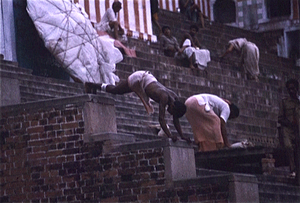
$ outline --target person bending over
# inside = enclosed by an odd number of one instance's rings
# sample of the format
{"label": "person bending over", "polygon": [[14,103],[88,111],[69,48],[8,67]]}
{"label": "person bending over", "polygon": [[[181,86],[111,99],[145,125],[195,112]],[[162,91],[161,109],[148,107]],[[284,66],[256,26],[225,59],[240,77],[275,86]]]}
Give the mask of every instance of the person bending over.
{"label": "person bending over", "polygon": [[243,74],[246,73],[247,79],[252,80],[259,81],[258,77],[260,73],[259,66],[259,56],[260,56],[258,47],[253,43],[249,41],[248,42],[246,38],[239,38],[231,40],[230,40],[226,46],[226,51],[220,56],[220,60],[224,60],[222,59],[228,54],[234,51],[234,50],[241,54],[239,65],[240,68],[243,68],[242,71]]}
{"label": "person bending over", "polygon": [[141,100],[148,114],[154,113],[153,107],[150,102],[150,98],[159,104],[159,122],[161,127],[167,136],[173,140],[174,142],[177,141],[177,137],[171,134],[167,126],[165,119],[165,115],[166,107],[168,112],[173,116],[173,122],[174,126],[182,139],[186,140],[187,142],[191,142],[190,138],[184,137],[182,131],[179,119],[181,117],[186,113],[186,107],[184,103],[179,101],[178,96],[171,90],[167,88],[157,81],[157,79],[148,71],[144,71],[140,70],[133,73],[129,76],[127,80],[121,82],[116,85],[105,84],[85,83],[85,88],[87,93],[96,93],[97,89],[113,94],[120,94],[120,95],[128,93],[135,92]]}
{"label": "person bending over", "polygon": [[194,136],[195,143],[198,145],[198,151],[207,151],[216,150],[222,148],[225,144],[225,147],[230,147],[230,145],[227,137],[226,124],[227,120],[237,118],[239,115],[239,111],[238,107],[229,101],[212,94],[198,94],[190,97],[186,100],[185,104],[187,108],[186,117],[191,125]]}

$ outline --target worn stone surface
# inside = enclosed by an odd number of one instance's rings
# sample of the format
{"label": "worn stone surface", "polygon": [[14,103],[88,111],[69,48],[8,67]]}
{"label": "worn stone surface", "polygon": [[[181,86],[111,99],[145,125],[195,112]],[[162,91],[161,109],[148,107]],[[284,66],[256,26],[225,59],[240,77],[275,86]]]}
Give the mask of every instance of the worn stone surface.
{"label": "worn stone surface", "polygon": [[18,104],[21,102],[21,98],[20,93],[19,83],[18,79],[8,78],[1,78],[0,83],[1,83],[0,90],[0,95],[1,99],[0,102],[0,106],[2,106],[14,104]]}

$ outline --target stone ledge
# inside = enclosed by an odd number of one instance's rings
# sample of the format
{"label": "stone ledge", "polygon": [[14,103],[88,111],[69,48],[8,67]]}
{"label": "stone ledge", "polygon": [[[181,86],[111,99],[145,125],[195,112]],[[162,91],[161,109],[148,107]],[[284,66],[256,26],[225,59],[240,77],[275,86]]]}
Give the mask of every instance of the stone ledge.
{"label": "stone ledge", "polygon": [[194,146],[193,144],[189,144],[185,141],[177,140],[179,141],[174,142],[170,139],[172,138],[165,138],[157,137],[157,139],[155,140],[151,140],[135,142],[136,143],[130,143],[115,145],[115,149],[113,151],[123,152],[128,151],[140,150],[152,148],[172,147],[189,148],[193,148]]}
{"label": "stone ledge", "polygon": [[35,112],[42,108],[44,110],[49,109],[55,107],[59,108],[66,107],[73,104],[76,105],[82,105],[86,102],[100,103],[103,104],[113,105],[115,104],[115,100],[111,97],[110,97],[106,94],[99,94],[95,95],[89,94],[83,94],[81,95],[67,97],[51,99],[44,100],[24,103],[13,105],[1,106],[0,109],[1,114],[5,114],[6,113],[12,115],[10,116],[15,115],[20,113],[21,112],[26,111],[26,113],[31,112]]}
{"label": "stone ledge", "polygon": [[242,174],[229,173],[227,174],[223,174],[213,175],[202,177],[193,178],[184,180],[178,180],[173,182],[174,187],[184,187],[182,188],[196,187],[215,184],[219,186],[228,192],[229,196],[229,202],[259,202],[258,180],[257,180],[256,176],[252,175]]}
{"label": "stone ledge", "polygon": [[96,133],[98,134],[85,135],[84,138],[84,142],[101,142],[110,141],[125,142],[131,142],[131,143],[135,141],[135,139],[134,135],[127,134],[109,133]]}

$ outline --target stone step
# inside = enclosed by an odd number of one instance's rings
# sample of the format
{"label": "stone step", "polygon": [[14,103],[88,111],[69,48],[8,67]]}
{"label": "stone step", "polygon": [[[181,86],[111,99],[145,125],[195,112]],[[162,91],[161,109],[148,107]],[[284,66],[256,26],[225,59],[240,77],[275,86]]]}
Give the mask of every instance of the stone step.
{"label": "stone step", "polygon": [[[159,56],[156,61],[153,59],[153,55],[148,53],[141,53],[140,56],[146,59],[136,58],[130,58],[125,56],[123,61],[117,65],[117,70],[124,70],[125,66],[131,67],[130,71],[141,69],[147,69],[151,70],[151,68],[157,70],[165,70],[169,71],[173,69],[177,70],[185,75],[192,75],[191,70],[186,66],[182,66],[182,64],[173,58]],[[286,60],[279,57],[268,59],[268,61],[264,61],[262,56],[260,59],[261,82],[265,82],[269,83],[269,79],[275,79],[277,80],[283,77],[290,70],[286,69],[282,69],[281,67],[288,67],[297,72],[297,68],[293,65],[291,60]],[[221,76],[223,77],[228,75],[232,76],[236,76],[241,77],[235,73],[241,73],[241,68],[238,68],[237,65],[239,61],[239,58],[234,56],[227,59],[224,59],[221,64],[213,59],[208,65],[206,69],[210,75],[218,74],[217,78]],[[146,62],[145,59],[148,60],[148,58],[151,58],[152,62]],[[204,77],[204,74],[198,73],[200,77]],[[168,60],[166,64],[166,59]]]}
{"label": "stone step", "polygon": [[[265,46],[266,48],[265,40],[261,38],[259,33],[252,32],[248,30],[246,30],[216,22],[210,22],[206,21],[205,24],[206,28],[204,29],[201,28],[201,24],[199,27],[200,42],[205,43],[208,38],[215,38],[219,42],[221,38],[221,42],[224,45],[228,43],[228,41],[235,38],[244,37],[258,45],[263,51]],[[172,12],[165,10],[160,10],[159,15],[159,22],[162,26],[166,25],[170,26],[173,34],[176,38],[180,41],[182,37],[182,33],[189,31],[189,26],[193,22],[186,20],[184,16],[180,13]]]}
{"label": "stone step", "polygon": [[290,178],[274,176],[269,176],[263,175],[265,176],[257,176],[259,183],[258,183],[260,198],[260,202],[299,202],[300,200],[300,188],[294,184],[294,180]]}
{"label": "stone step", "polygon": [[0,70],[3,71],[16,73],[31,74],[32,72],[32,70],[19,67],[17,62],[8,61],[4,60],[0,60]]}

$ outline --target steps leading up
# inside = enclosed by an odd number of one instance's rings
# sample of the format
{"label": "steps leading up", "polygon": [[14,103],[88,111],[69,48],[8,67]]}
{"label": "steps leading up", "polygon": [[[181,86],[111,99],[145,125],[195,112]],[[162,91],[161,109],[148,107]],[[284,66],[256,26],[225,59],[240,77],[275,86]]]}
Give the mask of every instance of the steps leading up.
{"label": "steps leading up", "polygon": [[258,187],[259,185],[259,191],[260,201],[261,203],[268,202],[299,202],[300,200],[300,189],[299,187],[294,185],[293,179],[288,178],[284,177],[283,178],[272,176],[257,176],[259,182]]}
{"label": "steps leading up", "polygon": [[[201,71],[192,71],[183,63],[172,58],[163,56],[160,47],[159,43],[152,43],[130,38],[128,39],[127,46],[136,49],[137,58],[124,57],[123,61],[116,65],[116,74],[122,79],[126,79],[133,72],[137,70],[149,70],[162,84],[176,92],[183,101],[191,95],[202,93],[210,93],[215,94],[232,101],[240,107],[240,117],[227,123],[227,128],[231,142],[236,142],[247,139],[256,144],[263,144],[267,146],[276,146],[278,141],[276,137],[277,131],[277,121],[278,103],[281,97],[285,93],[284,86],[284,81],[289,77],[300,77],[299,70],[293,65],[291,60],[279,57],[264,50],[264,40],[259,34],[236,28],[212,22],[210,23],[206,22],[208,28],[199,30],[199,38],[203,45],[210,50],[212,61],[208,63],[207,71],[207,75]],[[1,60],[1,73],[2,77],[17,78],[20,85],[21,102],[24,102],[63,97],[84,93],[83,85],[66,81],[36,76],[32,75],[30,70],[22,69],[16,64]],[[218,61],[218,55],[223,52],[228,40],[240,36],[244,36],[256,43],[261,47],[260,67],[261,71],[260,83],[247,80],[242,77],[240,69],[235,65],[239,62],[239,57],[231,56],[222,61]],[[156,113],[149,117],[146,113],[140,101],[133,93],[129,95],[113,96],[116,100],[116,104],[118,124],[118,129],[125,133],[129,133],[133,126],[141,126],[140,120],[157,124],[158,112],[156,103],[154,106],[156,109]],[[167,24],[174,29],[174,34],[178,37],[189,30],[189,22],[182,18],[181,14],[164,11],[160,11],[160,21],[162,25]],[[192,134],[188,123],[184,117],[181,120],[183,127],[188,135]],[[166,119],[172,130],[176,132],[172,123],[172,119],[167,115]],[[134,132],[137,134],[147,132],[147,127],[142,127]],[[137,114],[132,114],[133,109],[137,110]],[[125,122],[127,118],[131,118],[131,122]]]}

